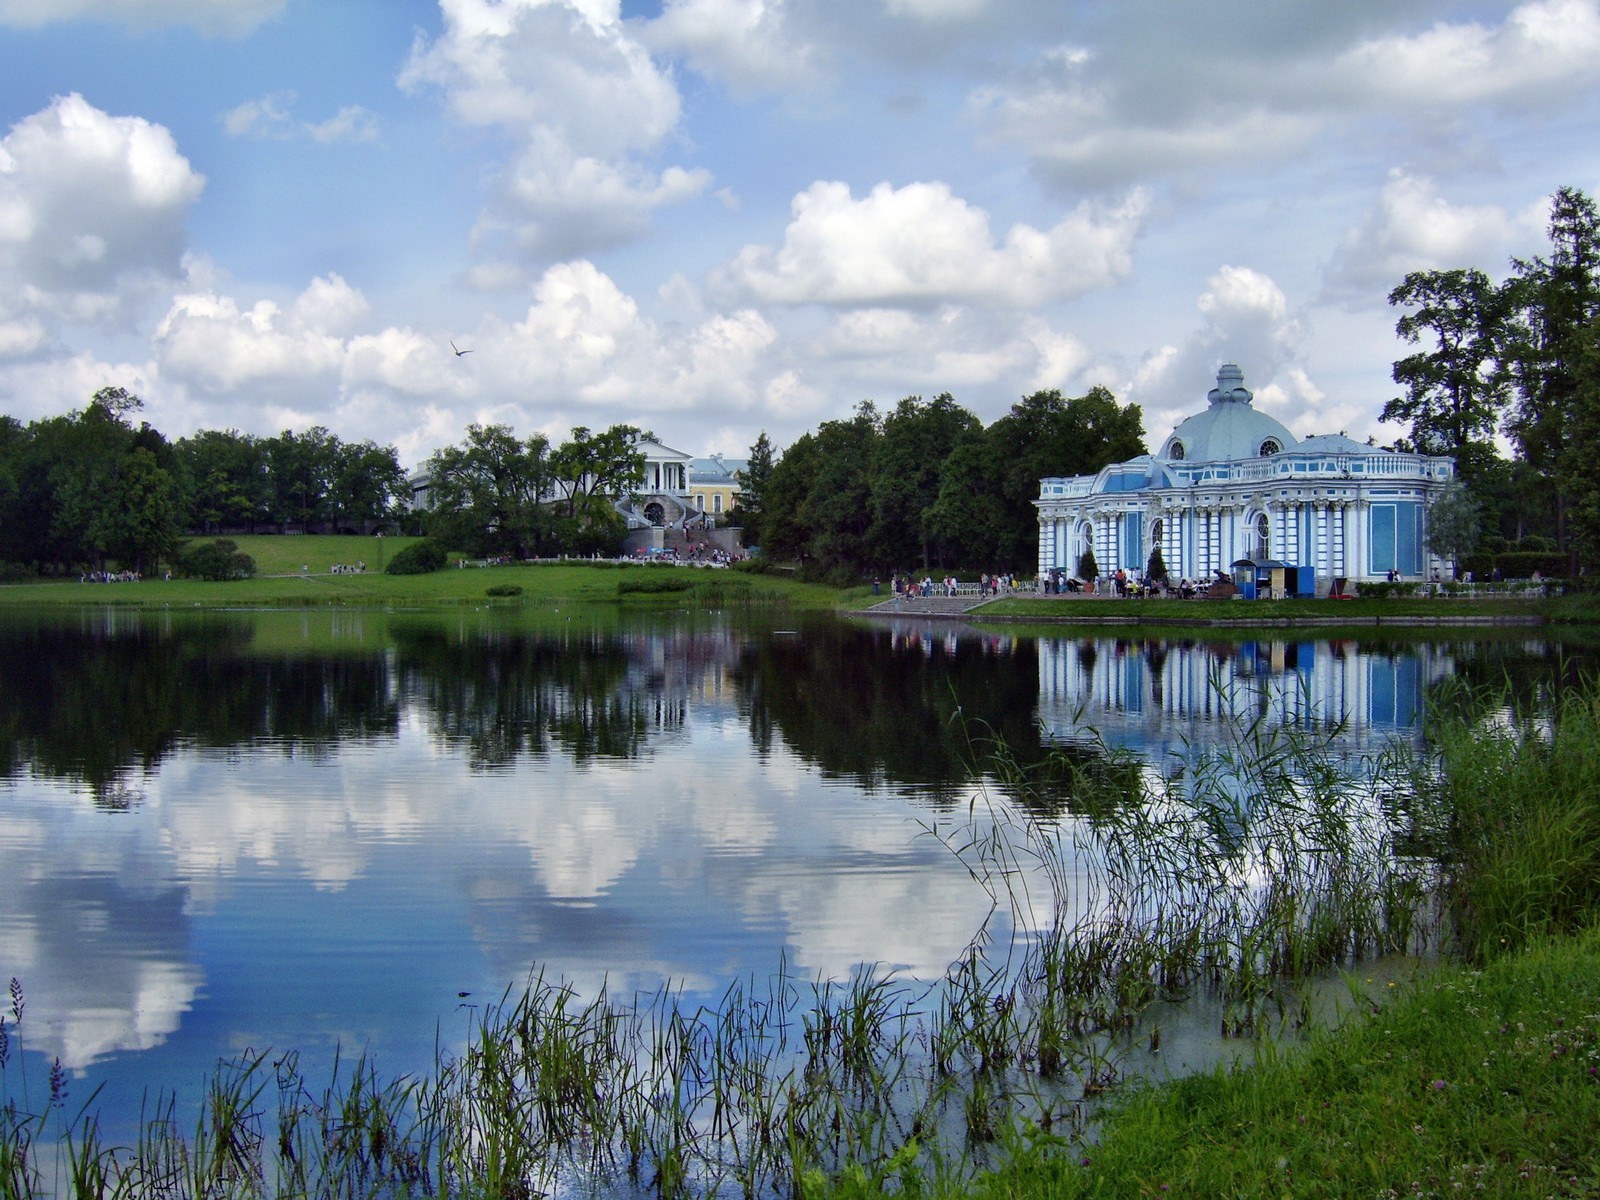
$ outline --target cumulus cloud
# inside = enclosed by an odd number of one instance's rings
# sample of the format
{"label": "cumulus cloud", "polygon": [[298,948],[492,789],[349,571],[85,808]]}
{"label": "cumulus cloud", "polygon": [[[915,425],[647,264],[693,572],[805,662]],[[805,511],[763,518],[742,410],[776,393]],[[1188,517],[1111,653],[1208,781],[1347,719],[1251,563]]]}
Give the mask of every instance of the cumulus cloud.
{"label": "cumulus cloud", "polygon": [[[1290,309],[1286,295],[1271,277],[1248,267],[1225,265],[1211,276],[1197,301],[1201,325],[1182,345],[1162,347],[1145,358],[1127,388],[1127,398],[1144,406],[1146,432],[1156,439],[1198,408],[1213,384],[1218,364],[1229,360],[1240,365],[1260,407],[1265,411],[1279,406],[1290,394],[1282,381],[1298,368],[1305,327]],[[1304,396],[1309,379],[1295,385],[1294,394]]]}
{"label": "cumulus cloud", "polygon": [[920,304],[954,297],[1005,305],[1024,305],[1079,294],[1117,282],[1131,270],[1131,248],[1147,205],[1142,193],[1135,192],[1115,208],[1082,204],[1048,231],[1015,224],[998,246],[991,234],[988,215],[955,196],[944,183],[916,183],[897,189],[882,183],[858,201],[843,182],[818,182],[793,199],[791,221],[781,248],[749,246],[720,274],[721,285],[769,302],[788,304],[820,303],[841,305]]}
{"label": "cumulus cloud", "polygon": [[490,261],[473,278],[478,284],[520,282],[520,267],[537,268],[637,236],[654,208],[698,194],[711,182],[707,173],[676,168],[645,168],[639,156],[657,150],[680,121],[680,100],[673,81],[620,19],[613,4],[575,0],[511,0],[490,6],[481,0],[441,0],[446,30],[434,40],[419,38],[399,78],[403,88],[439,88],[452,115],[463,124],[500,130],[515,146],[476,232],[480,250]]}
{"label": "cumulus cloud", "polygon": [[242,36],[283,12],[288,0],[0,0],[0,23],[23,27],[37,27],[52,23],[79,20],[92,20],[143,28],[187,25],[207,34]]}
{"label": "cumulus cloud", "polygon": [[1547,209],[1545,203],[1514,215],[1495,205],[1456,205],[1441,196],[1434,181],[1397,169],[1391,171],[1374,205],[1344,237],[1330,265],[1326,286],[1329,295],[1367,302],[1385,295],[1411,271],[1477,266],[1491,270],[1506,262],[1511,246],[1534,239],[1541,232]]}
{"label": "cumulus cloud", "polygon": [[547,131],[536,131],[498,182],[492,201],[474,228],[474,240],[481,249],[510,255],[485,263],[470,280],[488,291],[523,282],[518,264],[546,262],[624,243],[645,232],[654,209],[693,197],[710,185],[709,173],[673,167],[654,173],[631,161],[572,156],[570,148]]}
{"label": "cumulus cloud", "polygon": [[0,302],[14,311],[32,310],[74,320],[110,320],[122,316],[126,302],[180,276],[187,212],[203,190],[204,179],[179,152],[168,130],[137,117],[111,117],[74,94],[56,98],[48,107],[16,124],[0,142]]}
{"label": "cumulus cloud", "polygon": [[338,378],[347,350],[341,334],[366,312],[366,300],[337,275],[315,281],[287,309],[265,299],[243,310],[233,298],[213,293],[179,294],[156,330],[155,340],[165,376],[212,395],[229,396],[245,392],[286,402],[320,381],[326,387]]}

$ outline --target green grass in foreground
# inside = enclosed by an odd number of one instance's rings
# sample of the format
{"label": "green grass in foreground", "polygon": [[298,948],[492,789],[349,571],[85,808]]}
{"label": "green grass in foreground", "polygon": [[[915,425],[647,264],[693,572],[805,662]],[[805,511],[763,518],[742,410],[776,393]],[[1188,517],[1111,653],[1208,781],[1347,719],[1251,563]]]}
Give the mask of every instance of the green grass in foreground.
{"label": "green grass in foreground", "polygon": [[[1143,1090],[1118,1107],[1099,1145],[1080,1153],[1045,1135],[1018,1139],[1010,1164],[968,1186],[936,1190],[981,1198],[1314,1196],[1387,1197],[1481,1195],[1505,1197],[1596,1196],[1600,1188],[1600,935],[1593,928],[1578,938],[1542,945],[1478,971],[1449,966],[1428,974],[1389,1004],[1288,1052],[1264,1046],[1254,1067],[1222,1070]],[[840,1181],[830,1192],[838,1197],[882,1194],[882,1184],[859,1177]],[[909,1193],[921,1190],[919,1181],[901,1178]]]}

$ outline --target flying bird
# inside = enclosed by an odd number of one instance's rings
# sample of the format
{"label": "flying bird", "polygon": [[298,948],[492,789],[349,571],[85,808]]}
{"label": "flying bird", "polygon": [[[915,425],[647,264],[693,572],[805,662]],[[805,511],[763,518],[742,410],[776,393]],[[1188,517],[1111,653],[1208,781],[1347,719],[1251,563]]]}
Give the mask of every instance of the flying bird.
{"label": "flying bird", "polygon": [[456,356],[463,356],[473,352],[472,349],[458,349],[452,339],[450,341],[450,345]]}

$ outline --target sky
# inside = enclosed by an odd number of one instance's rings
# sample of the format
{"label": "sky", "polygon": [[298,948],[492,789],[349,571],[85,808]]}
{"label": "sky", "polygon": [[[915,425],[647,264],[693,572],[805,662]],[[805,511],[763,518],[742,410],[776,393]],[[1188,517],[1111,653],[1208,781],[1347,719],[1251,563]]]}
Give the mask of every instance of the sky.
{"label": "sky", "polygon": [[1041,388],[1078,396],[1097,384],[1141,408],[1150,444],[1203,405],[1221,362],[1238,362],[1259,406],[1300,435],[1337,432],[1387,442],[1406,430],[1378,422],[1403,345],[1387,295],[1409,271],[1477,266],[1496,278],[1546,248],[1550,197],[1561,186],[1600,189],[1600,0],[1537,0],[1508,4],[1381,0],[608,0],[0,0],[0,412],[25,421],[82,408],[101,386],[126,386],[168,438],[219,428],[266,436],[321,424],[343,440],[395,445],[407,467],[491,421],[564,441],[575,426],[637,425],[687,454],[743,457],[762,431],[779,447],[860,405],[948,393],[987,424]]}

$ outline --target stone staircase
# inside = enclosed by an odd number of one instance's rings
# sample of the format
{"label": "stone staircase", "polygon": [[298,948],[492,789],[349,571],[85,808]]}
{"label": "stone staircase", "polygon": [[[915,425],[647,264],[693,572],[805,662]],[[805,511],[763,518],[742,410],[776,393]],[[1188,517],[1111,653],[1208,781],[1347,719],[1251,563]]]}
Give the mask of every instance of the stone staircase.
{"label": "stone staircase", "polygon": [[887,615],[903,617],[959,617],[996,598],[992,596],[970,595],[960,595],[953,597],[936,595],[929,598],[897,599],[893,596],[860,611],[872,615]]}

